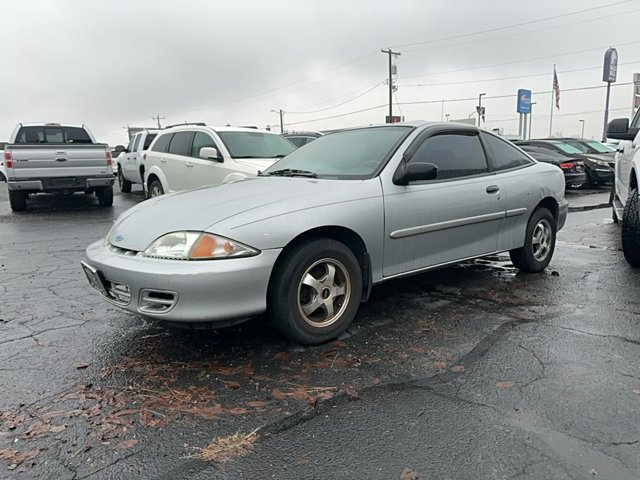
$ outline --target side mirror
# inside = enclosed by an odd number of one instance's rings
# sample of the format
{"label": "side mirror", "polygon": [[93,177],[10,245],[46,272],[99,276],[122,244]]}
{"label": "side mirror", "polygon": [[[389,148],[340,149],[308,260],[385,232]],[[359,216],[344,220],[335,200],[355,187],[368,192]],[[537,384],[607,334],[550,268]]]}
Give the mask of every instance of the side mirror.
{"label": "side mirror", "polygon": [[213,147],[203,147],[202,149],[201,147],[199,154],[200,158],[204,159],[213,160],[220,162],[223,162],[223,159],[221,158],[217,149]]}
{"label": "side mirror", "polygon": [[114,153],[117,154],[118,154],[126,150],[124,146],[122,145],[116,145],[114,148]]}
{"label": "side mirror", "polygon": [[629,120],[626,118],[618,118],[620,119],[615,119],[609,122],[606,135],[608,139],[609,138],[621,140],[634,140],[637,133],[637,129],[629,129]]}
{"label": "side mirror", "polygon": [[407,185],[412,182],[421,181],[432,180],[437,178],[438,167],[434,164],[430,163],[416,162],[402,163],[394,174],[393,179],[394,184],[399,185]]}

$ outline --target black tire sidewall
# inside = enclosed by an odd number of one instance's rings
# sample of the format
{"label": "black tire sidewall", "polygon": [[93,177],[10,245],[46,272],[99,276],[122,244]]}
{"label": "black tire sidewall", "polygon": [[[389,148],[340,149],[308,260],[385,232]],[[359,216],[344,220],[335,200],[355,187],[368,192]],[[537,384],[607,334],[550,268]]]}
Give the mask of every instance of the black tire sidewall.
{"label": "black tire sidewall", "polygon": [[622,222],[621,235],[623,253],[628,263],[635,267],[640,267],[640,202],[638,189],[633,189],[630,194],[625,205]]}
{"label": "black tire sidewall", "polygon": [[124,176],[122,172],[122,170],[119,166],[118,171],[118,181],[119,187],[121,192],[125,193],[129,193],[131,190],[131,182],[127,180]]}
{"label": "black tire sidewall", "polygon": [[[293,340],[304,344],[317,345],[336,338],[349,327],[358,309],[362,294],[362,279],[361,268],[356,257],[348,247],[334,239],[319,239],[305,242],[288,252],[282,263],[275,270],[269,293],[269,314],[274,325],[282,334]],[[333,259],[341,263],[346,269],[350,277],[351,289],[350,300],[340,319],[326,327],[313,327],[306,322],[298,310],[297,298],[299,283],[307,269],[315,262],[324,258]]]}
{"label": "black tire sidewall", "polygon": [[[526,230],[525,245],[521,248],[510,252],[513,263],[518,268],[526,272],[535,273],[542,271],[548,266],[554,254],[557,229],[555,218],[549,210],[543,207],[539,207],[534,212],[529,219]],[[533,250],[533,233],[536,226],[542,219],[546,219],[549,223],[552,235],[550,249],[544,261],[539,261],[534,257]]]}
{"label": "black tire sidewall", "polygon": [[9,190],[9,197],[11,209],[14,211],[24,211],[26,208],[26,200],[27,196],[24,192],[18,191]]}
{"label": "black tire sidewall", "polygon": [[161,192],[159,196],[163,195],[164,191],[162,185],[159,180],[155,179],[153,179],[149,185],[148,190],[148,192],[149,198],[153,198],[152,193],[154,185],[157,184],[160,191]]}

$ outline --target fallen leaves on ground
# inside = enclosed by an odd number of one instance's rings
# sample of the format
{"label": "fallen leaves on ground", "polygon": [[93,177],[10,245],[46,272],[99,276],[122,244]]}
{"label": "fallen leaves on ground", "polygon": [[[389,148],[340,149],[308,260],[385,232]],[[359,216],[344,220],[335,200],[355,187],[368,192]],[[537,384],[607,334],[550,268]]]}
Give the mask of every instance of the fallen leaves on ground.
{"label": "fallen leaves on ground", "polygon": [[[34,463],[33,461],[43,452],[47,449],[43,448],[38,448],[21,452],[11,448],[5,448],[0,450],[0,459],[7,461],[9,464],[8,470],[13,470],[25,463],[24,467],[29,466]],[[17,471],[22,471],[25,469],[21,469]]]}
{"label": "fallen leaves on ground", "polygon": [[451,366],[451,371],[456,373],[460,373],[465,371],[465,367],[462,365],[456,365],[452,367]]}
{"label": "fallen leaves on ground", "polygon": [[337,387],[312,387],[298,386],[298,387],[291,389],[286,392],[278,388],[272,390],[272,396],[277,399],[285,401],[288,399],[293,399],[305,403],[310,406],[315,406],[320,401],[329,399],[333,397]]}
{"label": "fallen leaves on ground", "polygon": [[419,476],[417,472],[411,468],[407,467],[405,467],[401,473],[400,478],[400,480],[419,480]]}
{"label": "fallen leaves on ground", "polygon": [[635,394],[640,395],[640,389],[634,389],[631,391]]}
{"label": "fallen leaves on ground", "polygon": [[246,434],[237,433],[230,436],[218,438],[195,454],[189,457],[207,461],[212,461],[222,463],[237,458],[241,457],[251,452],[258,438],[256,429],[252,433]]}
{"label": "fallen leaves on ground", "polygon": [[496,383],[496,387],[501,389],[505,389],[510,388],[515,384],[511,381],[501,381]]}

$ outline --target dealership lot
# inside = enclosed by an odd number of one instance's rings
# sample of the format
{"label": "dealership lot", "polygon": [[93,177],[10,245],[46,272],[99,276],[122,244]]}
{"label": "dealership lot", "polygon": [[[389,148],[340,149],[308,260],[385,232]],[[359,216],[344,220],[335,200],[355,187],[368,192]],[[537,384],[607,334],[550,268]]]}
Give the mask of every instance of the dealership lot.
{"label": "dealership lot", "polygon": [[[0,379],[5,391],[0,408],[0,470],[3,475],[45,478],[108,478],[133,476],[171,478],[257,478],[266,471],[275,478],[311,478],[316,471],[334,471],[337,477],[399,478],[403,470],[417,472],[423,478],[462,478],[481,477],[582,478],[597,472],[607,478],[637,478],[640,438],[638,434],[640,291],[633,272],[619,252],[619,232],[606,209],[570,213],[567,227],[559,233],[557,251],[547,272],[533,275],[516,274],[507,256],[498,256],[377,286],[342,339],[318,347],[304,348],[282,339],[261,318],[221,331],[174,330],[125,312],[102,301],[88,284],[79,266],[86,245],[106,234],[118,214],[142,200],[142,191],[135,185],[132,194],[116,194],[113,209],[99,208],[93,196],[39,197],[25,213],[10,213],[6,188],[0,188],[0,323]],[[247,446],[229,450],[228,462],[204,462],[201,449],[215,440],[240,433]],[[593,195],[570,193],[570,200],[585,207],[591,195],[598,204],[606,192]]]}

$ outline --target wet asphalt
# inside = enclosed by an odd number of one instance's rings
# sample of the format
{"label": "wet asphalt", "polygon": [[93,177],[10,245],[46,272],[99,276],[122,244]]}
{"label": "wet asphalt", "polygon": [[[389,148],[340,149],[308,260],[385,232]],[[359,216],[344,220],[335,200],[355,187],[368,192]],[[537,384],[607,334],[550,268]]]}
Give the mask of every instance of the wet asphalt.
{"label": "wet asphalt", "polygon": [[[125,312],[104,302],[89,286],[79,266],[86,245],[105,235],[118,214],[143,199],[140,191],[116,195],[113,209],[100,209],[94,197],[39,197],[24,214],[10,213],[5,184],[0,187],[0,478],[315,479],[580,479],[585,478],[640,479],[640,274],[626,265],[620,250],[618,226],[612,223],[609,208],[582,211],[584,206],[601,204],[607,192],[571,192],[575,208],[558,237],[557,251],[546,273],[522,275],[511,267],[508,256],[500,255],[377,286],[347,333],[339,340],[309,349],[282,340],[269,326],[266,316],[224,330],[176,330]],[[217,462],[201,460],[202,447],[237,434],[251,440],[242,448],[214,451]]]}

